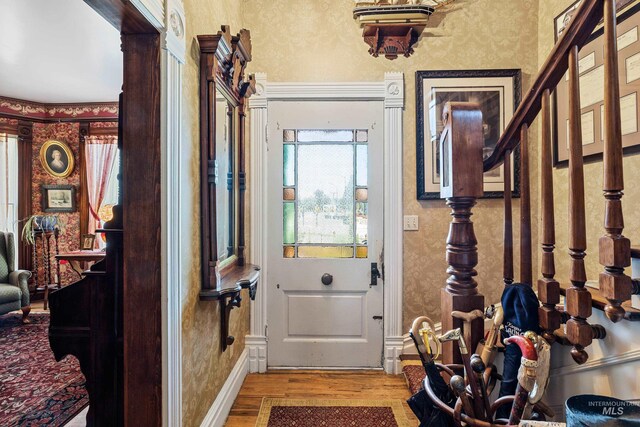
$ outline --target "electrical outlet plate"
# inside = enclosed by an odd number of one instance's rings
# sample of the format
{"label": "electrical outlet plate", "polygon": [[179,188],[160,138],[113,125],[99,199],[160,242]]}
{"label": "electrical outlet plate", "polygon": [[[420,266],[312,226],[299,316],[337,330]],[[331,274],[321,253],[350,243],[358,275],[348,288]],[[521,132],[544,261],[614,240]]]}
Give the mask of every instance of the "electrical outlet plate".
{"label": "electrical outlet plate", "polygon": [[403,227],[405,231],[417,231],[419,228],[418,220],[418,216],[416,215],[405,215],[404,218],[404,227]]}

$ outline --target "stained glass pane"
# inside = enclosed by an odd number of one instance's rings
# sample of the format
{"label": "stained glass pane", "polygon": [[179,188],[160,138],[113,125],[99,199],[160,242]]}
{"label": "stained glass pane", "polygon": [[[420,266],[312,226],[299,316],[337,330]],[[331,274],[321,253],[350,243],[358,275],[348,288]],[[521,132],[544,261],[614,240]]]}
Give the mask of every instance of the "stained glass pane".
{"label": "stained glass pane", "polygon": [[363,201],[363,202],[368,200],[368,189],[364,188],[358,188],[360,189],[356,189],[356,200],[359,201]]}
{"label": "stained glass pane", "polygon": [[295,202],[283,202],[283,244],[295,244]]}
{"label": "stained glass pane", "polygon": [[348,244],[354,242],[353,229],[354,178],[353,173],[353,145],[323,144],[321,145],[302,145],[298,147],[298,201],[299,205],[298,214],[298,243]]}
{"label": "stained glass pane", "polygon": [[285,144],[283,147],[283,186],[295,186],[295,166],[296,162],[295,155],[295,145],[289,144]]}
{"label": "stained glass pane", "polygon": [[351,246],[298,246],[298,258],[353,258],[354,254],[354,248]]}
{"label": "stained glass pane", "polygon": [[295,247],[293,246],[284,246],[283,249],[283,254],[284,258],[295,258]]}
{"label": "stained glass pane", "polygon": [[356,202],[356,244],[368,244],[368,203],[364,202]]}
{"label": "stained glass pane", "polygon": [[350,130],[298,130],[298,142],[352,142],[354,139],[354,131]]}
{"label": "stained glass pane", "polygon": [[283,191],[283,200],[287,200],[292,201],[290,200],[295,200],[295,188],[284,188]]}
{"label": "stained glass pane", "polygon": [[357,156],[356,160],[357,170],[356,177],[357,175],[356,184],[358,186],[368,186],[368,145],[357,145]]}
{"label": "stained glass pane", "polygon": [[356,258],[367,258],[368,256],[368,247],[366,246],[358,246],[356,249]]}
{"label": "stained glass pane", "polygon": [[283,141],[286,142],[295,142],[295,130],[284,130],[283,133]]}
{"label": "stained glass pane", "polygon": [[359,142],[368,142],[368,130],[358,130],[356,134],[356,141]]}

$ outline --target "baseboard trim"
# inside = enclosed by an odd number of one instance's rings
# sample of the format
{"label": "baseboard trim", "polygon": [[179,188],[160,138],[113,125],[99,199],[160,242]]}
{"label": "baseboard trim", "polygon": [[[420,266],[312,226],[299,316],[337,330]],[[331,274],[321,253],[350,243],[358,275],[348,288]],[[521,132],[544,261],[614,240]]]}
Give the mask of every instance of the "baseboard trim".
{"label": "baseboard trim", "polygon": [[402,369],[401,365],[400,356],[403,352],[403,336],[397,337],[386,337],[385,341],[384,354],[384,369],[387,374],[400,374]]}
{"label": "baseboard trim", "polygon": [[567,375],[574,374],[601,368],[608,367],[620,364],[624,364],[639,361],[640,359],[640,349],[625,352],[618,355],[608,356],[593,360],[588,361],[582,365],[569,365],[551,369],[550,378]]}
{"label": "baseboard trim", "polygon": [[216,398],[202,422],[200,427],[223,427],[235,400],[240,390],[244,380],[248,372],[249,363],[248,352],[245,348]]}
{"label": "baseboard trim", "polygon": [[249,372],[254,373],[265,373],[267,370],[267,336],[247,335],[245,339],[245,345],[248,350],[249,368]]}

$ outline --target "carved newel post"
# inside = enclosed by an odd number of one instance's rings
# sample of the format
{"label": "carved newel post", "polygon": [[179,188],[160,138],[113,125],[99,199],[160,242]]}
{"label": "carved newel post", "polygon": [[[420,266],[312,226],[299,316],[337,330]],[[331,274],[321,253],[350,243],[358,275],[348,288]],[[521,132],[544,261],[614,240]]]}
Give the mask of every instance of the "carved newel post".
{"label": "carved newel post", "polygon": [[[477,242],[470,217],[477,198],[483,196],[483,160],[482,153],[483,145],[482,114],[478,104],[452,102],[445,105],[443,113],[444,128],[440,142],[440,187],[441,197],[446,198],[447,204],[452,210],[452,220],[447,241],[446,258],[449,266],[447,270],[449,276],[446,287],[441,292],[442,332],[455,328],[464,328],[462,320],[455,318],[451,315],[452,311],[470,312],[475,309],[484,310],[484,297],[478,292],[477,283],[474,278],[477,274],[475,267],[478,261]],[[483,319],[476,319],[471,324],[471,330],[464,331],[468,348],[473,352],[483,335]],[[459,349],[449,342],[443,345],[443,364],[461,363]]]}

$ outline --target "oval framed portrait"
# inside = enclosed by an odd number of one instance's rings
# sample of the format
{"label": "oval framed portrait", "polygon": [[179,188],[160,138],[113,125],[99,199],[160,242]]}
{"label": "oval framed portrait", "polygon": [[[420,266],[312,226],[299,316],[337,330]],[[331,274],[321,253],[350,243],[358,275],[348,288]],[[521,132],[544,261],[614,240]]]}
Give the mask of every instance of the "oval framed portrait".
{"label": "oval framed portrait", "polygon": [[52,176],[62,178],[69,176],[72,172],[74,168],[74,155],[70,148],[66,143],[56,140],[47,140],[40,149],[40,160],[45,170]]}

